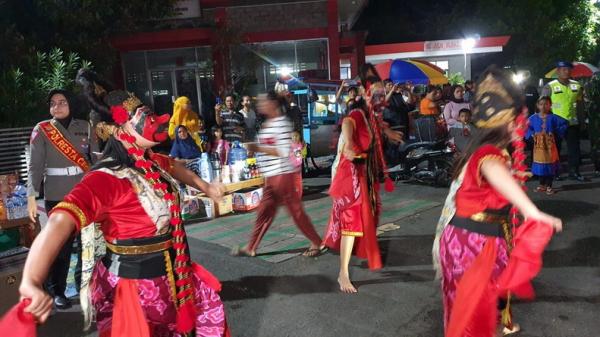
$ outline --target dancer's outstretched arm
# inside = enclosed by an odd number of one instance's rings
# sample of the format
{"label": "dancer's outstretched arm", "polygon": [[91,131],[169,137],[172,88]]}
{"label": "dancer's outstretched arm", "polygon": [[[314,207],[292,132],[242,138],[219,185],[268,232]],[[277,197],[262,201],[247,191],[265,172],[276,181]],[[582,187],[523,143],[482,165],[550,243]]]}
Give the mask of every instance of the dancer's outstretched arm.
{"label": "dancer's outstretched arm", "polygon": [[56,211],[49,217],[48,222],[34,241],[29,252],[24,268],[22,281],[19,290],[21,297],[30,299],[31,303],[24,311],[29,312],[41,323],[45,322],[52,308],[53,303],[52,299],[43,289],[43,283],[47,276],[49,269],[54,261],[60,250],[75,230],[76,224],[73,218],[67,213],[60,211]]}
{"label": "dancer's outstretched arm", "polygon": [[511,174],[508,168],[503,162],[495,160],[485,160],[481,166],[481,172],[488,182],[513,205],[517,207],[522,214],[527,218],[537,220],[550,225],[558,232],[562,230],[562,220],[542,212],[538,209],[515,180]]}

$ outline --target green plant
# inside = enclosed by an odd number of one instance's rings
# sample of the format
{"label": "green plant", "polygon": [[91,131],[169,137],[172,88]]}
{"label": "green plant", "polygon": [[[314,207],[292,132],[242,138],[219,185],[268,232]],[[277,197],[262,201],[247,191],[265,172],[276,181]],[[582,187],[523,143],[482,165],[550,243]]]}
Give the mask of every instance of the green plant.
{"label": "green plant", "polygon": [[83,67],[92,68],[91,63],[80,58],[78,54],[73,52],[65,54],[62,50],[55,48],[48,53],[40,52],[25,62],[23,67],[14,67],[0,73],[0,127],[5,128],[33,125],[48,116],[48,109],[45,101],[48,91],[55,88],[60,88],[74,91],[76,88],[74,79],[79,68]]}
{"label": "green plant", "polygon": [[450,73],[448,76],[448,80],[451,85],[458,85],[456,84],[462,85],[466,82],[465,81],[464,77],[461,72],[458,72],[454,73]]}

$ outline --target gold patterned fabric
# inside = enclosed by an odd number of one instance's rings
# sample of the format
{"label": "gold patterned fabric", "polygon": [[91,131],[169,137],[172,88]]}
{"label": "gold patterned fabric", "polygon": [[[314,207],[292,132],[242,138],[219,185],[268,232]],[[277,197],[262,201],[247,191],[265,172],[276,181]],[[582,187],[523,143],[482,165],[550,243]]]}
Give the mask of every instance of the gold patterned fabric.
{"label": "gold patterned fabric", "polygon": [[84,213],[76,204],[69,202],[64,202],[64,201],[59,203],[51,210],[64,210],[75,217],[76,221],[78,221],[78,228],[83,228],[87,226],[88,222],[86,217]]}

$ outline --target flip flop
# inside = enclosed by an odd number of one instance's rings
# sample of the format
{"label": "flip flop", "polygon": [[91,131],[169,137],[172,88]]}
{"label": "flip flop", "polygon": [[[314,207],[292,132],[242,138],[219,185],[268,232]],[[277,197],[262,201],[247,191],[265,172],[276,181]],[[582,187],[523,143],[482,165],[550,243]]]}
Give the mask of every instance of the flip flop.
{"label": "flip flop", "polygon": [[237,246],[232,249],[230,254],[233,256],[244,257],[254,257],[256,256],[249,253],[249,252],[242,248],[238,246]]}
{"label": "flip flop", "polygon": [[321,248],[317,248],[307,249],[302,255],[302,256],[307,257],[317,257],[323,254],[328,251],[328,248],[327,247],[323,247]]}

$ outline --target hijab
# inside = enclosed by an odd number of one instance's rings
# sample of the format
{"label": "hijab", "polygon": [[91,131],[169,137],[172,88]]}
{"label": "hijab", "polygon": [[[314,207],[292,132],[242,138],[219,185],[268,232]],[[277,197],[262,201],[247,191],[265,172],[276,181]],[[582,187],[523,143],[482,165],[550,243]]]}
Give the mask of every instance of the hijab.
{"label": "hijab", "polygon": [[76,108],[75,103],[75,99],[74,95],[70,92],[66,90],[62,89],[53,89],[48,93],[47,98],[47,103],[50,103],[53,96],[57,94],[60,94],[64,96],[68,104],[69,109],[69,113],[67,117],[61,119],[53,118],[62,125],[67,130],[73,118],[74,113]]}
{"label": "hijab", "polygon": [[179,136],[179,130],[182,128],[187,131],[187,127],[181,125],[176,128],[175,138],[170,152],[170,156],[175,158],[188,159],[192,159],[200,157],[201,154],[200,150],[191,136],[188,131],[188,137],[185,139],[181,139]]}

